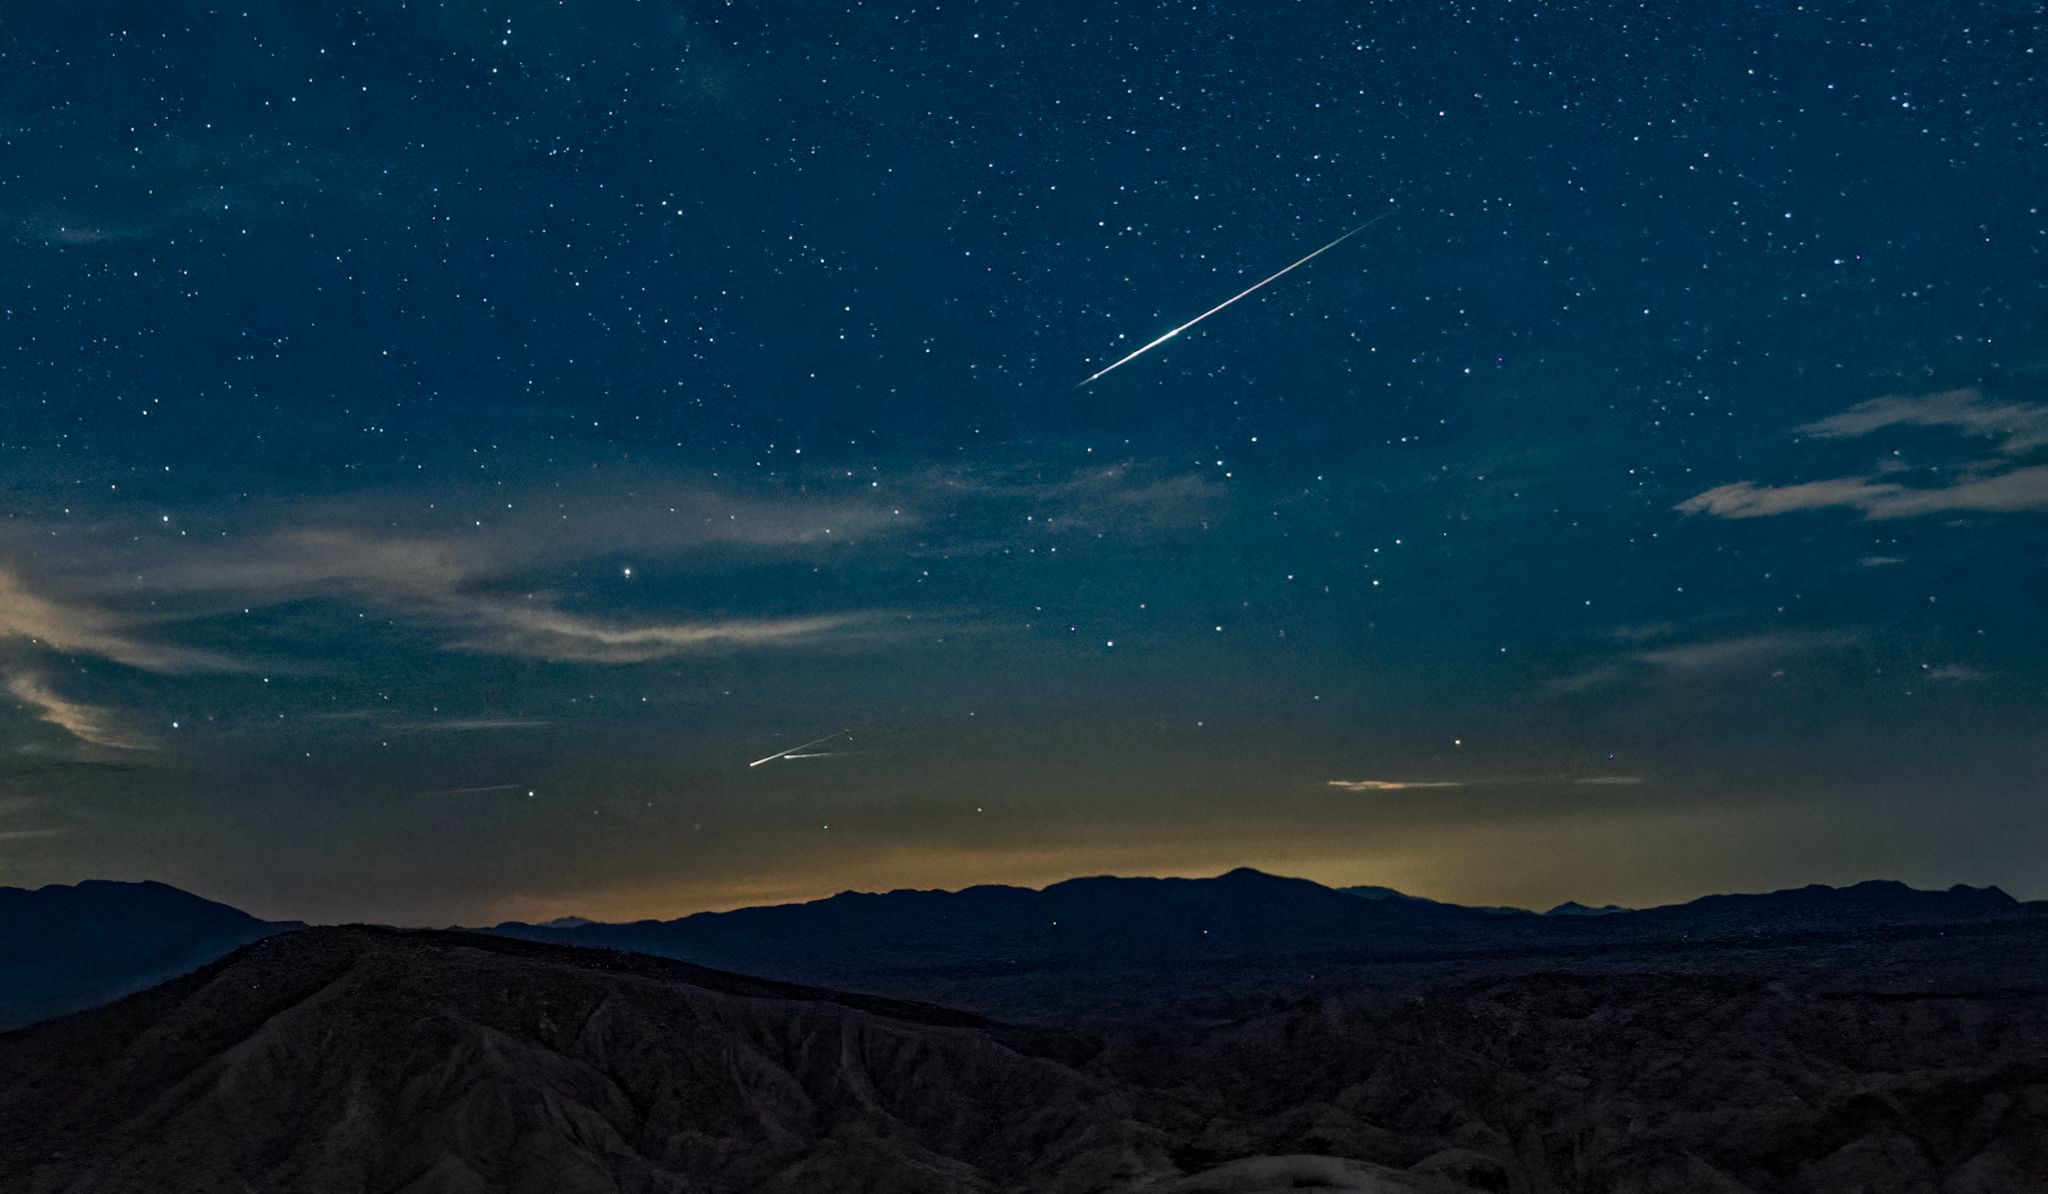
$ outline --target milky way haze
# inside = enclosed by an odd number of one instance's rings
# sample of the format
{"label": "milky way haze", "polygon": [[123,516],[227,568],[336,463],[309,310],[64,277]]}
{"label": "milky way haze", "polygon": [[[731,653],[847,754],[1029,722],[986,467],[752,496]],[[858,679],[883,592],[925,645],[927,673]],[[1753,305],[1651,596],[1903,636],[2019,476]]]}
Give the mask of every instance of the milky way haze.
{"label": "milky way haze", "polygon": [[[2048,38],[2036,3],[1613,6],[1608,4],[944,5],[365,3],[347,9],[166,3],[25,5],[0,38],[0,884],[158,877],[268,916],[415,922],[661,915],[866,887],[1048,881],[1086,872],[1209,873],[1242,864],[1477,903],[1630,902],[1877,875],[2042,896],[2048,771],[2048,325]],[[1395,216],[1083,389],[1073,383],[1390,206]]]}

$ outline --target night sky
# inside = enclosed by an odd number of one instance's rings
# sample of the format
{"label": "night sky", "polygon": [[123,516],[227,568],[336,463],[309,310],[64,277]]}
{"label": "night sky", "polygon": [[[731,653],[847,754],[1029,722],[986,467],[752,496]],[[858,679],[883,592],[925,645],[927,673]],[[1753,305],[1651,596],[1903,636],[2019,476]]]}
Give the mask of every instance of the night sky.
{"label": "night sky", "polygon": [[[1260,868],[1476,903],[1643,902],[1869,876],[2048,893],[2048,22],[2039,3],[1050,3],[377,2],[348,5],[78,2],[12,6],[0,30],[0,884],[157,877],[266,915],[436,924],[577,913],[622,919],[869,889]],[[1088,387],[1077,381],[1367,220],[1390,216]]]}

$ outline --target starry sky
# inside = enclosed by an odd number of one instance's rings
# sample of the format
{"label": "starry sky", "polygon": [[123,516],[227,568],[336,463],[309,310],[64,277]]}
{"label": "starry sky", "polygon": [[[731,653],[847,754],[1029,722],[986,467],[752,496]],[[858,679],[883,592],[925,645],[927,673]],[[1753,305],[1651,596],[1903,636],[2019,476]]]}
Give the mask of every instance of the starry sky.
{"label": "starry sky", "polygon": [[[867,889],[1259,868],[1483,903],[1656,902],[1716,891],[1888,877],[2048,896],[2048,632],[2048,22],[2039,3],[1159,3],[381,0],[338,6],[79,0],[0,16],[0,884],[157,877],[266,915],[436,924],[559,915],[650,916]],[[1373,227],[1087,387],[1077,381],[1362,223]]]}

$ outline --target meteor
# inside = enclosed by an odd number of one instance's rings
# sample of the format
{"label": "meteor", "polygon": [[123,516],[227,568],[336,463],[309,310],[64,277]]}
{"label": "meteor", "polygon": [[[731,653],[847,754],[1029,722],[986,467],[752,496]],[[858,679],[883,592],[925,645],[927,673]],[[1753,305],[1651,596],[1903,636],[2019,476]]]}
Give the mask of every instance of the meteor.
{"label": "meteor", "polygon": [[749,763],[749,767],[757,767],[779,759],[805,757],[818,757],[818,755],[799,754],[811,748],[846,735],[850,731],[841,731],[814,741],[798,745]]}
{"label": "meteor", "polygon": [[1282,277],[1368,228],[1395,213],[1390,210],[1353,228],[1337,238],[1284,268],[1155,339],[1077,383],[1076,389],[1086,386],[1134,359],[1157,347],[1206,319]]}

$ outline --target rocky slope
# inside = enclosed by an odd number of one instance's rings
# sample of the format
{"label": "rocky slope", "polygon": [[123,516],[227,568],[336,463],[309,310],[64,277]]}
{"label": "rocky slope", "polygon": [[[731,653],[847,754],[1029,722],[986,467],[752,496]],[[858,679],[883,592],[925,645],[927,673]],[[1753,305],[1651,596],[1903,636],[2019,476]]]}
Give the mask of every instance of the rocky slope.
{"label": "rocky slope", "polygon": [[666,961],[466,935],[355,929],[308,929],[250,947],[215,966],[113,1006],[0,1039],[0,1189],[55,1194],[171,1188],[317,1191],[1094,1190],[1147,1170],[1156,1150],[1114,1090],[1050,1055],[1062,1042],[1012,1034],[960,1013],[760,982]]}
{"label": "rocky slope", "polygon": [[1456,1172],[1480,1188],[1520,1191],[1944,1191],[1955,1194],[2048,1189],[2048,989],[1887,991],[1803,989],[1760,976],[1723,978],[1549,974],[1478,983],[1392,1006],[1368,993],[1336,994],[1219,1029],[1195,1046],[1163,1041],[1117,1062],[1132,1081],[1177,1095],[1193,1129],[1176,1155],[1182,1161],[1304,1149]]}
{"label": "rocky slope", "polygon": [[[2048,920],[2023,918],[1972,933],[1882,936],[1648,958],[1648,968],[1562,957],[1549,971],[1495,973],[1394,963],[1378,983],[1358,974],[1328,978],[1313,997],[1243,997],[1229,1016],[1090,1034],[1014,1028],[946,1009],[746,978],[660,958],[459,933],[315,928],[265,940],[205,969],[113,1005],[0,1037],[0,1194],[145,1191],[481,1192],[486,1191],[946,1191],[1265,1192],[1308,1188],[1381,1192],[1928,1191],[1977,1194],[2048,1186]],[[1212,969],[1190,963],[1176,981],[1204,985]]]}

